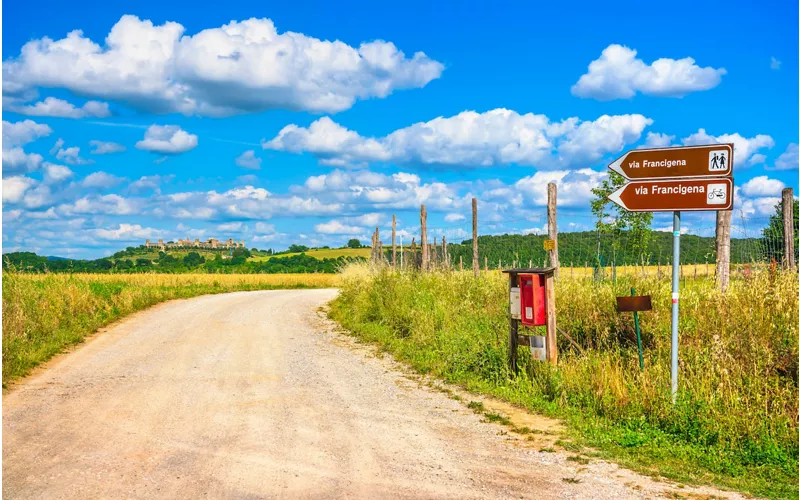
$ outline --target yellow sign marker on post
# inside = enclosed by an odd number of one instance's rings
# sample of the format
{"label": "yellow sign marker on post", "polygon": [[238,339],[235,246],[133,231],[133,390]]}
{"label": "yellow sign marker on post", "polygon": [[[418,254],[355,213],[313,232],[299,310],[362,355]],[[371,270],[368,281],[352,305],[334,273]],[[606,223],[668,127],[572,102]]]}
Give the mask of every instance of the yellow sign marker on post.
{"label": "yellow sign marker on post", "polygon": [[555,249],[555,241],[551,239],[545,239],[543,242],[543,246],[544,250],[549,251],[551,251]]}

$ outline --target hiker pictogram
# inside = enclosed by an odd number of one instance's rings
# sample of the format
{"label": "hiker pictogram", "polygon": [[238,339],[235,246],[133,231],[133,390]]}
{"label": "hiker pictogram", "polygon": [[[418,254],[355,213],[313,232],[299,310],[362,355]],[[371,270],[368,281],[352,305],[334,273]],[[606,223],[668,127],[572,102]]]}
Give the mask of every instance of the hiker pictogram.
{"label": "hiker pictogram", "polygon": [[727,159],[727,151],[723,150],[709,152],[709,171],[713,172],[726,171],[728,170]]}

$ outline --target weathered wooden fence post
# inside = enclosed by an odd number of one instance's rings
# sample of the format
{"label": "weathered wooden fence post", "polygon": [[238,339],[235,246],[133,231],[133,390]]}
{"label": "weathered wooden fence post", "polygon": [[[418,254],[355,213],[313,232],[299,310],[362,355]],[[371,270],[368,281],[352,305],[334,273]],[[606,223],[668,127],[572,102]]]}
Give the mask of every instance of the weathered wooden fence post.
{"label": "weathered wooden fence post", "polygon": [[442,235],[442,257],[443,265],[449,272],[450,268],[449,255],[448,256],[447,247],[446,236]]}
{"label": "weathered wooden fence post", "polygon": [[421,227],[421,234],[422,258],[421,267],[423,271],[427,271],[429,267],[429,259],[427,239],[427,215],[425,205],[421,205],[420,217]]}
{"label": "weathered wooden fence post", "polygon": [[556,319],[556,313],[555,278],[553,273],[546,276],[545,288],[546,300],[546,338],[545,342],[546,348],[546,358],[549,363],[556,365],[558,360],[557,342],[556,335],[557,330]]}
{"label": "weathered wooden fence post", "polygon": [[375,234],[373,231],[371,238],[371,246],[370,263],[373,264],[375,263],[376,245],[376,239]]}
{"label": "weathered wooden fence post", "polygon": [[786,269],[794,270],[796,265],[795,259],[794,238],[793,207],[793,187],[783,189],[782,194],[782,207],[784,255],[783,264]]}
{"label": "weathered wooden fence post", "polygon": [[555,268],[555,278],[558,278],[559,274],[559,262],[557,236],[556,206],[557,202],[557,187],[555,183],[550,182],[547,186],[548,199],[547,204],[548,226],[548,238],[553,241],[553,248],[549,251],[550,265]]}
{"label": "weathered wooden fence post", "polygon": [[392,217],[392,267],[396,269],[396,215],[393,214]]}
{"label": "weathered wooden fence post", "polygon": [[478,243],[478,221],[477,198],[472,197],[472,222],[473,244],[473,272],[476,279],[479,275],[479,266]]}
{"label": "weathered wooden fence post", "polygon": [[725,292],[729,284],[730,270],[730,240],[731,222],[732,210],[716,211],[716,275],[717,285],[721,291]]}
{"label": "weathered wooden fence post", "polygon": [[[512,377],[516,376],[518,368],[517,363],[518,337],[518,320],[513,318],[509,307],[508,315],[509,323],[509,344],[508,361],[510,372]],[[509,296],[510,296],[513,288],[519,286],[517,274],[513,272],[509,272]]]}
{"label": "weathered wooden fence post", "polygon": [[463,256],[459,256],[459,265],[460,271],[463,271]]}

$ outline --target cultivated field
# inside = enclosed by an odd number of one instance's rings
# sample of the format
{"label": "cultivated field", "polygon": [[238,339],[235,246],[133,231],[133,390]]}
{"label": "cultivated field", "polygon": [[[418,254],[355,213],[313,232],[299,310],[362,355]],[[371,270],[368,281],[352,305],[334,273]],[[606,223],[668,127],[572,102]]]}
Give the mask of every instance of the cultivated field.
{"label": "cultivated field", "polygon": [[[340,257],[360,257],[369,258],[371,250],[370,248],[343,248],[341,249],[315,249],[303,252],[305,255],[319,259],[334,259]],[[289,257],[301,254],[299,253],[283,253],[272,256],[255,256],[250,259],[257,261],[268,260],[273,257]]]}
{"label": "cultivated field", "polygon": [[65,347],[82,341],[84,337],[105,325],[129,314],[166,300],[223,292],[285,288],[320,288],[337,286],[339,275],[327,274],[248,274],[244,275],[200,274],[30,274],[3,272],[3,342],[2,353],[4,385],[12,379],[26,374],[32,368],[59,352]]}
{"label": "cultivated field", "polygon": [[[342,292],[332,307],[332,316],[362,339],[377,343],[415,369],[568,421],[578,443],[640,470],[684,481],[713,483],[771,497],[797,497],[798,437],[798,276],[794,273],[759,271],[736,272],[726,295],[715,289],[713,279],[687,277],[681,289],[680,346],[680,398],[674,407],[670,399],[670,336],[671,294],[669,278],[634,277],[618,272],[616,282],[573,277],[563,268],[557,286],[558,325],[581,346],[577,350],[559,333],[559,368],[530,360],[528,349],[520,348],[522,372],[516,379],[509,376],[507,365],[508,278],[495,270],[473,279],[471,272],[427,273],[366,272],[365,266],[352,266],[344,274]],[[628,295],[633,285],[639,294],[651,294],[654,310],[640,314],[646,368],[640,372],[632,316],[615,312],[615,296]]]}

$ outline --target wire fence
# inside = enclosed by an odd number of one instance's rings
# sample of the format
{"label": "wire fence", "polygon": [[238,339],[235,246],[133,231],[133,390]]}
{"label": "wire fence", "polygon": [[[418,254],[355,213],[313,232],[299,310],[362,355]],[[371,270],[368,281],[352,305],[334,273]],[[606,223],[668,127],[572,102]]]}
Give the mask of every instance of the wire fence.
{"label": "wire fence", "polygon": [[[577,277],[591,277],[595,279],[613,279],[621,275],[645,275],[671,276],[673,238],[671,220],[657,218],[644,240],[637,238],[629,231],[606,232],[596,229],[596,218],[584,215],[559,215],[557,246],[562,274]],[[547,239],[547,216],[543,215],[514,220],[478,222],[479,268],[486,270],[506,269],[510,267],[545,267],[550,265],[545,243]],[[739,210],[734,212],[731,220],[730,257],[731,275],[738,276],[773,265],[781,265],[784,257],[783,222],[777,217],[747,215]],[[714,276],[716,272],[716,222],[714,213],[684,214],[680,259],[682,277]],[[473,257],[471,220],[467,217],[462,223],[444,226],[432,226],[427,229],[431,266],[436,268],[471,269]],[[421,248],[418,234],[412,248],[407,236],[397,251],[397,265],[406,268],[421,266]],[[391,239],[383,243],[384,255],[391,262]],[[798,234],[798,219],[794,217],[795,241]],[[798,246],[795,242],[795,263],[798,259]]]}

